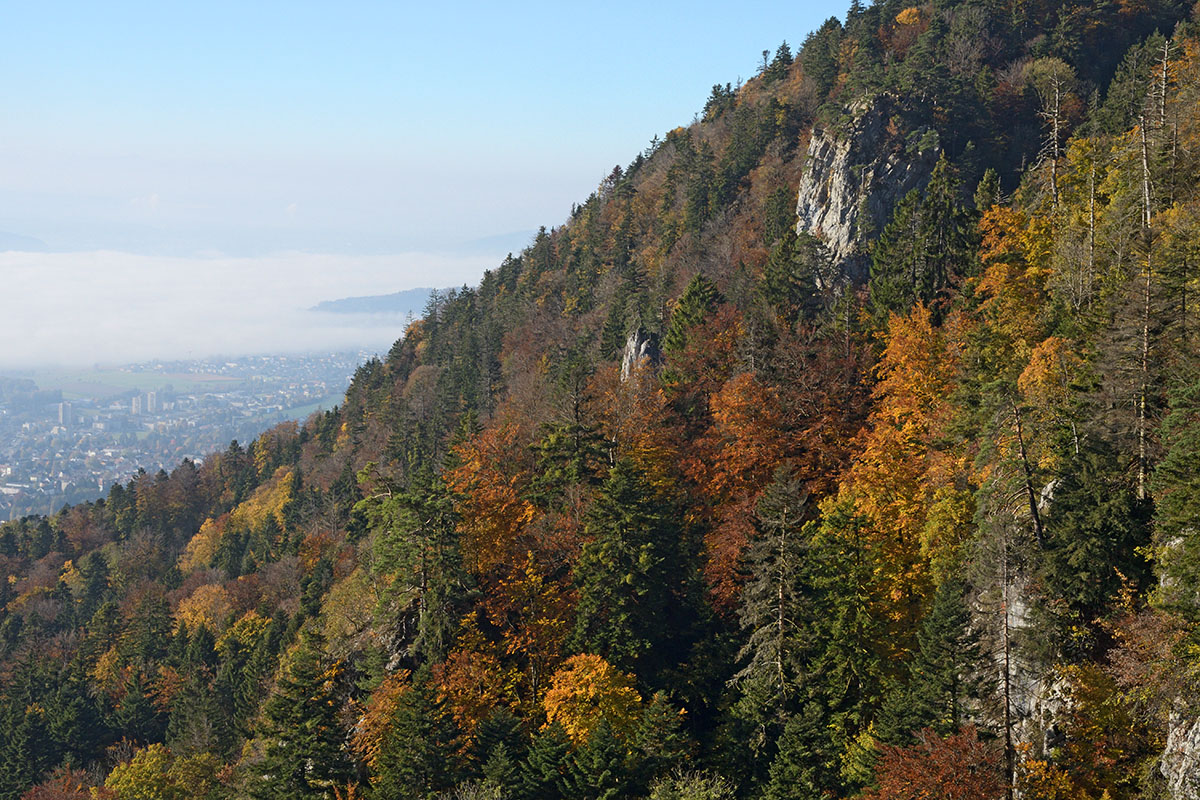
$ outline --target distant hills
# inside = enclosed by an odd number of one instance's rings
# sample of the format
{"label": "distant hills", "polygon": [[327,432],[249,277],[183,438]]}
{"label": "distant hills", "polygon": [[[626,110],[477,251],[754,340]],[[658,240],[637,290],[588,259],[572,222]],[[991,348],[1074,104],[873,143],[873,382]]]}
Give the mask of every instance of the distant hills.
{"label": "distant hills", "polygon": [[422,314],[431,296],[436,290],[432,288],[415,288],[390,294],[369,296],[352,297],[320,302],[310,310],[314,311],[345,314],[412,314],[417,317]]}
{"label": "distant hills", "polygon": [[47,244],[43,241],[34,237],[0,230],[0,251],[43,252],[49,249]]}

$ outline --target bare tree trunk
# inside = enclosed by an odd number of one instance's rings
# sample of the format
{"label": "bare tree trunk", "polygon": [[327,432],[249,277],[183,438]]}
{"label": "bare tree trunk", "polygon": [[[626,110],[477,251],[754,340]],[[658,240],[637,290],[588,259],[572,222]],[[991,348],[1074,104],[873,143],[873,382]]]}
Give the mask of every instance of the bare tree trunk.
{"label": "bare tree trunk", "polygon": [[1139,500],[1144,500],[1146,495],[1147,463],[1147,396],[1149,388],[1149,364],[1151,299],[1152,289],[1152,251],[1150,173],[1146,131],[1144,121],[1141,130],[1141,146],[1143,181],[1143,235],[1145,250],[1141,344],[1141,380],[1139,389],[1137,426],[1138,444],[1138,461],[1137,492]]}
{"label": "bare tree trunk", "polygon": [[1023,432],[1022,416],[1018,405],[1010,399],[1010,407],[1014,415],[1018,443],[1024,478],[1024,484],[1028,501],[1031,517],[1034,524],[1036,536],[1039,546],[1044,546],[1044,531],[1038,507],[1038,496],[1033,483],[1033,474],[1028,457]]}
{"label": "bare tree trunk", "polygon": [[1087,295],[1087,303],[1090,309],[1092,301],[1092,289],[1094,284],[1096,267],[1096,251],[1095,247],[1096,235],[1096,167],[1095,158],[1093,153],[1089,178],[1089,222],[1088,245],[1088,269],[1085,281]]}
{"label": "bare tree trunk", "polygon": [[785,582],[787,578],[787,569],[786,536],[788,520],[785,508],[782,523],[779,527],[778,547],[777,600],[777,637],[776,648],[778,693],[782,703],[786,696],[786,679],[784,671],[784,651],[786,635],[785,604]]}
{"label": "bare tree trunk", "polygon": [[1015,776],[1015,756],[1012,736],[1010,640],[1009,609],[1009,575],[1008,532],[1003,534],[1002,565],[1002,632],[1003,652],[1002,656],[1003,718],[1005,757],[1005,792],[1006,800],[1013,800]]}
{"label": "bare tree trunk", "polygon": [[1159,131],[1165,130],[1166,126],[1166,108],[1165,110],[1168,82],[1171,42],[1170,38],[1165,38],[1160,67],[1160,83],[1158,91],[1158,101]]}
{"label": "bare tree trunk", "polygon": [[1053,85],[1054,97],[1054,103],[1052,115],[1052,135],[1053,139],[1051,145],[1051,185],[1053,206],[1057,209],[1059,202],[1058,177],[1058,165],[1060,142],[1061,96],[1062,84],[1061,80],[1056,78]]}

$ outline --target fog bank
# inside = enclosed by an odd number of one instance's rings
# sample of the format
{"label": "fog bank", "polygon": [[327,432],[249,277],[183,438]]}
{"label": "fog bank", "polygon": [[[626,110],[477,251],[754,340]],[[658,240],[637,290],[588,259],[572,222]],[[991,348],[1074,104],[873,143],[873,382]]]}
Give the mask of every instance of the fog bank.
{"label": "fog bank", "polygon": [[405,254],[390,256],[349,256],[295,253],[245,258],[218,256],[199,258],[146,256],[120,252],[48,253],[0,251],[0,367],[111,364],[162,358],[201,358],[206,356],[364,349],[384,353],[403,331],[404,319],[389,315],[347,315],[307,311],[320,301],[393,292],[419,286],[476,285],[484,270],[500,263],[494,255]]}

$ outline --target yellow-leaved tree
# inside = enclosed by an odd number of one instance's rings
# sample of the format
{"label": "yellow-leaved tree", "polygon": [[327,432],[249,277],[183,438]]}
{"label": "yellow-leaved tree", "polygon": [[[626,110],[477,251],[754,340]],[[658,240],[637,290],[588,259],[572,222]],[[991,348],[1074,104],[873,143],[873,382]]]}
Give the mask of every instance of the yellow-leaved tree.
{"label": "yellow-leaved tree", "polygon": [[561,725],[568,737],[577,745],[585,742],[603,721],[618,738],[631,734],[640,716],[642,700],[634,685],[632,676],[615,668],[599,655],[581,654],[568,658],[563,667],[553,675],[543,703],[547,718],[547,726],[557,723]]}
{"label": "yellow-leaved tree", "polygon": [[857,513],[868,521],[879,559],[877,567],[886,605],[877,612],[903,630],[913,630],[933,581],[929,563],[946,564],[967,532],[971,514],[962,455],[939,445],[938,440],[954,410],[950,397],[959,370],[959,319],[954,315],[941,327],[934,327],[929,309],[919,304],[906,316],[891,315],[884,352],[876,371],[879,380],[873,392],[874,408],[859,441],[859,456],[840,486],[839,497],[852,503]]}

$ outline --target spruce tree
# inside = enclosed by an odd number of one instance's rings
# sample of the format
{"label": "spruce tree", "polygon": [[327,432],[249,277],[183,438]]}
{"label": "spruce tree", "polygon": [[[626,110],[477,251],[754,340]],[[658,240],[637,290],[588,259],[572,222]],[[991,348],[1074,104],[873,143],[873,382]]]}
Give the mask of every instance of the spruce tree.
{"label": "spruce tree", "polygon": [[695,749],[695,743],[684,728],[684,717],[680,709],[672,704],[665,693],[658,691],[647,705],[632,737],[631,778],[640,796],[655,780],[664,777],[688,759]]}
{"label": "spruce tree", "polygon": [[761,727],[773,724],[786,714],[802,675],[802,624],[813,613],[808,598],[811,593],[801,577],[808,555],[808,543],[804,528],[808,495],[800,478],[786,467],[780,467],[758,503],[755,518],[756,535],[747,548],[744,566],[748,578],[740,598],[739,619],[748,635],[738,657],[745,663],[734,679],[743,694],[741,705],[745,714]]}
{"label": "spruce tree", "polygon": [[1128,477],[1131,468],[1128,459],[1121,459],[1113,448],[1100,440],[1087,443],[1067,464],[1055,485],[1046,524],[1048,542],[1038,572],[1046,602],[1038,608],[1047,616],[1048,632],[1061,654],[1071,657],[1094,655],[1093,648],[1104,645],[1104,635],[1093,624],[1126,583],[1133,587],[1141,586],[1149,570],[1143,552],[1150,539],[1150,500],[1140,500]]}
{"label": "spruce tree", "polygon": [[1158,554],[1158,566],[1162,580],[1157,591],[1157,599],[1163,605],[1193,620],[1200,618],[1200,380],[1184,384],[1171,393],[1171,408],[1162,425],[1162,437],[1166,452],[1154,472],[1151,484],[1156,504],[1155,532]]}
{"label": "spruce tree", "polygon": [[571,641],[580,652],[599,654],[616,667],[649,677],[672,660],[670,650],[684,620],[680,618],[683,568],[679,544],[680,533],[675,510],[644,477],[632,462],[623,458],[613,467],[587,513],[586,528],[588,539],[573,570],[578,594],[577,614]]}
{"label": "spruce tree", "polygon": [[972,701],[980,696],[982,688],[978,667],[982,656],[978,636],[972,628],[970,611],[966,601],[967,585],[961,577],[952,577],[938,586],[929,611],[923,620],[919,636],[919,650],[908,667],[908,681],[892,691],[882,709],[877,730],[880,740],[893,744],[908,744],[913,733],[930,727],[942,735],[954,734],[964,722]]}
{"label": "spruce tree", "polygon": [[816,798],[842,796],[842,786],[839,776],[839,751],[832,741],[829,731],[829,716],[818,702],[810,702],[788,721],[779,740],[777,754],[770,764],[769,775],[761,796],[766,800],[812,800]]}
{"label": "spruce tree", "polygon": [[758,292],[789,328],[801,320],[813,323],[823,306],[820,294],[821,281],[826,279],[832,271],[828,252],[819,240],[807,233],[798,234],[790,226],[772,249],[764,269]]}
{"label": "spruce tree", "polygon": [[157,711],[145,693],[145,685],[140,672],[135,670],[126,681],[124,687],[124,694],[113,715],[113,724],[122,736],[142,745],[160,741],[165,728],[165,721],[161,713]]}
{"label": "spruce tree", "polygon": [[620,800],[631,796],[630,774],[627,765],[625,743],[615,735],[607,722],[602,721],[591,734],[586,743],[578,747],[569,761],[565,782],[565,796],[574,800]]}
{"label": "spruce tree", "polygon": [[437,701],[426,670],[415,676],[411,689],[400,696],[391,727],[382,744],[376,767],[374,794],[380,798],[406,797],[421,798],[431,797],[453,785],[456,771],[451,760],[454,731],[452,723],[443,707]]}
{"label": "spruce tree", "polygon": [[330,662],[324,652],[324,639],[319,633],[309,629],[304,631],[299,642],[289,654],[279,674],[275,691],[264,705],[262,735],[266,742],[265,755],[251,789],[253,797],[274,800],[289,798],[320,797],[331,792],[333,786],[341,786],[352,773],[344,748],[345,734],[336,718],[343,702],[339,688],[341,666]]}
{"label": "spruce tree", "polygon": [[560,723],[556,722],[544,728],[533,736],[527,756],[520,768],[520,789],[517,795],[524,800],[559,800],[565,797],[566,777],[570,760],[570,742]]}
{"label": "spruce tree", "polygon": [[943,156],[936,165],[924,191],[914,189],[897,204],[893,217],[873,247],[870,286],[871,303],[876,316],[883,318],[890,312],[905,314],[917,301],[936,307],[944,305],[947,291],[969,272],[975,245],[975,237],[971,214],[961,203],[955,170]]}
{"label": "spruce tree", "polygon": [[716,308],[720,301],[720,296],[715,285],[701,274],[697,274],[689,283],[678,301],[672,313],[669,327],[663,341],[663,352],[669,355],[680,353],[686,347],[691,330],[702,322]]}

